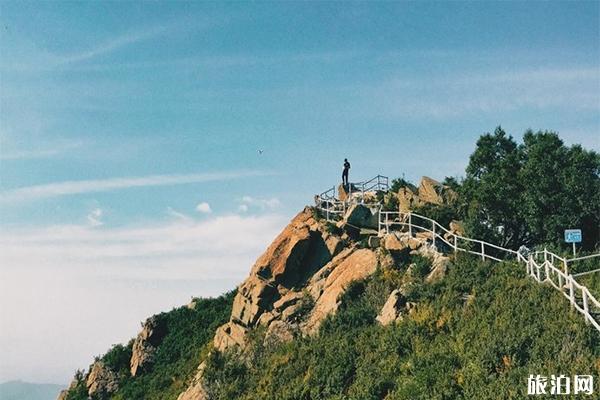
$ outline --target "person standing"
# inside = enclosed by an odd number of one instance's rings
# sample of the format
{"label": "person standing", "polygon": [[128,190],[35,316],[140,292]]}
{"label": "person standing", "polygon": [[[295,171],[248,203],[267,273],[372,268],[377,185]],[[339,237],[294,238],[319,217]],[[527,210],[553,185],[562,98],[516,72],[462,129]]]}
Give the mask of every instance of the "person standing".
{"label": "person standing", "polygon": [[350,166],[350,164],[347,159],[344,159],[343,170],[342,177],[343,185],[346,186],[348,185],[348,178]]}

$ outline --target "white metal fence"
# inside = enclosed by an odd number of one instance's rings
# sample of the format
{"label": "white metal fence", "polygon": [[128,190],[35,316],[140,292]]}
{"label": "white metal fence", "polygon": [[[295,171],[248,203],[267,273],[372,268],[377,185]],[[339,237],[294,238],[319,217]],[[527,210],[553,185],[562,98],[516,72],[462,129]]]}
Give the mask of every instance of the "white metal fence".
{"label": "white metal fence", "polygon": [[[576,281],[576,277],[582,276],[593,273],[600,272],[600,268],[588,271],[570,274],[569,269],[572,264],[582,260],[598,258],[600,262],[600,253],[587,256],[568,259],[557,255],[545,249],[529,254],[501,247],[485,241],[469,238],[448,229],[430,218],[410,212],[382,211],[379,204],[378,229],[380,234],[387,233],[395,229],[406,229],[411,236],[419,234],[431,240],[434,246],[443,244],[456,253],[460,251],[476,255],[485,260],[504,261],[513,260],[525,265],[527,274],[540,283],[548,282],[568,299],[572,308],[583,314],[586,322],[591,324],[600,332],[600,303],[590,292],[586,286]],[[349,204],[353,201],[350,195],[348,203],[335,198],[335,187],[315,196],[316,208],[322,212],[328,221],[343,217]],[[389,190],[387,177],[377,176],[371,180],[353,185],[360,190],[363,201],[365,192],[379,190]]]}

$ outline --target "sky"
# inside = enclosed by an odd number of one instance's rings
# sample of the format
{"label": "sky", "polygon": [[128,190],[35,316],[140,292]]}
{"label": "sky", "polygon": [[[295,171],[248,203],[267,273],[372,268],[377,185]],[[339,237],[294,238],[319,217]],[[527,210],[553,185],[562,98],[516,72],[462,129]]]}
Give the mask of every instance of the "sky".
{"label": "sky", "polygon": [[344,157],[351,161],[350,181],[360,181],[379,174],[417,181],[423,174],[439,179],[462,176],[478,137],[500,125],[518,140],[527,129],[557,131],[565,142],[600,151],[600,2],[232,2],[6,2],[0,4],[0,382],[13,379],[68,384],[76,368],[85,368],[112,344],[128,342],[148,316],[189,302],[192,297],[215,296],[232,289],[246,277],[253,262],[289,220],[318,193],[339,183]]}

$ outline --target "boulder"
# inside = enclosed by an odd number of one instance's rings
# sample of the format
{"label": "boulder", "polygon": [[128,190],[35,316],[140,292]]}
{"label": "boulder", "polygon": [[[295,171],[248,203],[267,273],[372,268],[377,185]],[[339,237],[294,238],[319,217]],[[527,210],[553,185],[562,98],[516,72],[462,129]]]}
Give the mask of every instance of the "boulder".
{"label": "boulder", "polygon": [[356,228],[367,228],[378,229],[379,224],[378,221],[379,215],[377,209],[372,209],[362,204],[353,204],[348,210],[345,215],[343,220],[346,225],[352,226]]}
{"label": "boulder", "polygon": [[448,186],[441,183],[429,177],[423,176],[420,183],[418,191],[419,198],[422,202],[441,205],[442,204],[450,204],[456,201],[458,197],[458,194]]}
{"label": "boulder", "polygon": [[235,321],[231,321],[217,328],[213,342],[216,349],[223,352],[229,348],[238,346],[244,348],[246,336],[248,329]]}
{"label": "boulder", "polygon": [[378,316],[377,315],[376,319],[380,324],[385,326],[390,324],[401,319],[404,312],[406,312],[406,299],[400,292],[400,290],[396,289],[391,293]]}
{"label": "boulder", "polygon": [[131,375],[135,376],[153,362],[154,354],[158,346],[162,341],[166,333],[166,324],[155,316],[146,320],[141,331],[136,338],[132,347],[132,356],[130,360],[130,367]]}
{"label": "boulder", "polygon": [[349,254],[342,252],[327,265],[322,269],[327,272],[317,276],[323,276],[321,284],[317,283],[314,286],[320,286],[320,295],[316,296],[315,301],[315,305],[305,326],[306,333],[315,333],[323,320],[328,315],[336,312],[340,304],[339,299],[351,282],[364,279],[374,273],[377,267],[378,261],[375,252],[369,249],[353,249]]}
{"label": "boulder", "polygon": [[408,187],[403,187],[399,189],[397,195],[400,212],[408,212],[414,209],[422,204],[418,194],[414,192]]}
{"label": "boulder", "polygon": [[383,247],[390,251],[400,251],[405,249],[408,245],[407,241],[401,241],[396,233],[392,232],[384,235],[383,240]]}
{"label": "boulder", "polygon": [[420,200],[426,203],[438,204],[442,204],[443,202],[442,194],[443,188],[441,183],[429,177],[423,176],[419,185],[418,193]]}
{"label": "boulder", "polygon": [[430,259],[432,263],[431,270],[427,276],[426,275],[425,281],[429,283],[437,281],[441,279],[446,275],[448,267],[450,263],[450,259],[446,256],[438,251],[434,246],[429,245],[425,245],[420,247],[416,250],[412,251],[411,254],[418,254]]}
{"label": "boulder", "polygon": [[86,385],[88,392],[88,396],[103,399],[107,398],[118,389],[118,378],[115,372],[108,367],[101,361],[96,361],[91,367],[87,378]]}

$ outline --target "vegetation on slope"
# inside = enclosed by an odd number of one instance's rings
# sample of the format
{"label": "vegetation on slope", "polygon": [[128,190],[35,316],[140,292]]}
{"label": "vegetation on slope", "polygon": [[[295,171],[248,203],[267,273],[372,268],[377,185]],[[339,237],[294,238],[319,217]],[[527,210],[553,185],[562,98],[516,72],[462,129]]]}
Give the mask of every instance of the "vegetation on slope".
{"label": "vegetation on slope", "polygon": [[[212,341],[216,328],[226,322],[229,318],[235,290],[220,297],[212,299],[195,299],[195,308],[182,307],[156,315],[166,322],[166,334],[155,354],[154,362],[151,369],[134,378],[130,374],[130,362],[133,340],[126,345],[116,345],[99,359],[119,375],[119,388],[112,398],[116,400],[132,400],[175,399],[188,385],[203,357],[205,357],[212,345]],[[89,399],[83,378],[83,373],[79,372],[75,377],[79,380],[77,387],[69,391],[67,400],[80,400]]]}
{"label": "vegetation on slope", "polygon": [[366,281],[354,284],[343,297],[340,311],[324,323],[318,336],[269,347],[264,346],[260,332],[255,333],[251,351],[243,357],[231,353],[223,354],[215,353],[210,357],[205,375],[207,386],[215,399],[361,399],[509,399],[526,397],[528,374],[595,374],[600,373],[600,344],[598,332],[582,323],[580,315],[570,312],[568,304],[557,291],[533,284],[525,278],[522,266],[510,263],[489,263],[467,255],[458,258],[444,279],[434,284],[425,284],[419,276],[408,294],[408,301],[417,303],[416,310],[397,324],[383,327],[375,321],[375,317],[392,289],[398,287],[402,271],[379,271]]}

